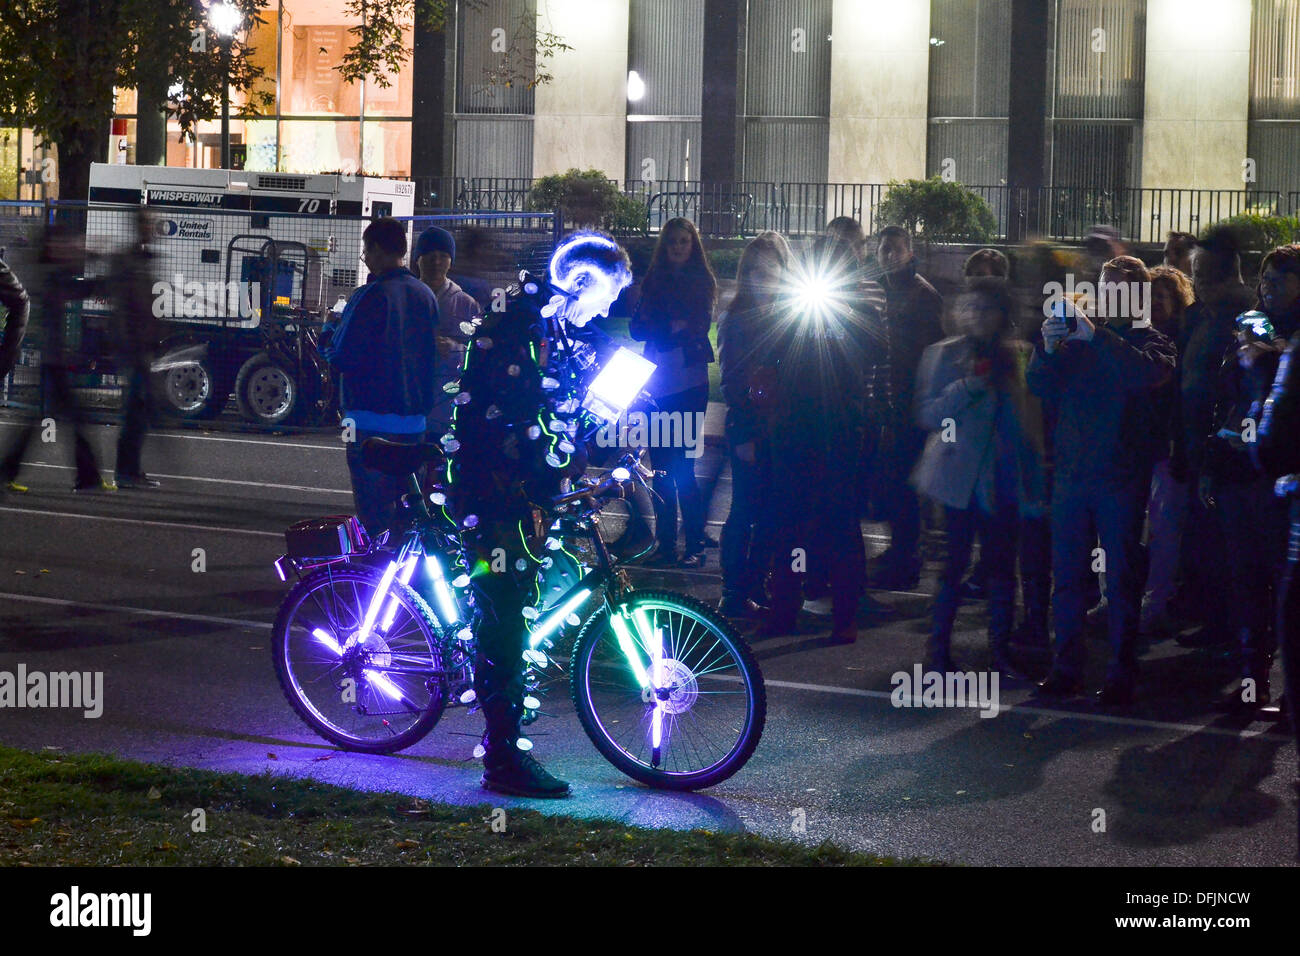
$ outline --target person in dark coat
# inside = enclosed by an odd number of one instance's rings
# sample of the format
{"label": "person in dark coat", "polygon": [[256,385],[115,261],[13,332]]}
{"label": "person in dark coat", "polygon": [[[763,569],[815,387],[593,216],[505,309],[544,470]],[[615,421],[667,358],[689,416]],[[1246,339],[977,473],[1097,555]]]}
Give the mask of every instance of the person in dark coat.
{"label": "person in dark coat", "polygon": [[[678,509],[680,505],[685,550],[679,566],[693,568],[704,566],[704,549],[715,544],[705,533],[705,503],[696,482],[694,463],[701,449],[684,447],[687,434],[702,440],[702,424],[709,397],[708,365],[715,359],[709,339],[717,285],[695,225],[689,219],[675,218],[664,224],[642,284],[638,303],[629,324],[629,333],[634,340],[645,342],[644,356],[658,367],[646,388],[654,400],[656,413],[677,418],[681,429],[656,428],[658,435],[677,433],[682,441],[651,449],[651,458],[663,477],[654,479],[657,549],[649,564],[672,566],[678,564]],[[694,416],[688,430],[684,416]]]}
{"label": "person in dark coat", "polygon": [[[919,547],[921,527],[919,498],[907,481],[924,447],[927,432],[917,426],[912,416],[915,382],[923,351],[945,337],[942,326],[943,298],[925,278],[919,275],[909,233],[900,226],[888,226],[880,231],[876,256],[881,270],[878,280],[887,298],[885,320],[888,337],[888,359],[879,368],[873,390],[878,399],[887,393],[887,402],[876,402],[885,412],[876,467],[879,504],[883,507],[891,528],[891,546],[880,558],[872,583],[874,587],[907,591],[917,586],[921,562]],[[879,372],[886,373],[881,383]]]}
{"label": "person in dark coat", "polygon": [[1036,346],[1027,375],[1030,388],[1058,411],[1054,440],[1055,471],[1051,502],[1055,641],[1052,670],[1037,690],[1045,696],[1067,696],[1081,691],[1085,660],[1085,596],[1090,572],[1104,571],[1107,575],[1109,628],[1112,656],[1099,697],[1104,706],[1126,706],[1135,699],[1138,672],[1137,645],[1141,590],[1139,566],[1141,534],[1154,463],[1158,455],[1159,427],[1153,419],[1153,395],[1173,376],[1176,358],[1174,344],[1149,326],[1132,304],[1147,276],[1144,264],[1131,257],[1120,257],[1104,265],[1098,302],[1106,301],[1105,288],[1128,282],[1128,309],[1104,309],[1107,324],[1094,324],[1088,316],[1061,303],[1061,311],[1042,323],[1043,344]]}
{"label": "person in dark coat", "polygon": [[1195,300],[1187,312],[1179,351],[1179,447],[1191,496],[1181,547],[1182,587],[1181,614],[1204,625],[1201,629],[1176,640],[1186,647],[1226,642],[1232,638],[1224,602],[1216,598],[1222,583],[1222,570],[1218,557],[1226,548],[1220,513],[1209,505],[1210,476],[1206,472],[1205,459],[1209,438],[1219,427],[1214,420],[1220,370],[1224,357],[1235,347],[1235,318],[1252,307],[1255,297],[1242,281],[1238,242],[1229,229],[1212,228],[1199,240],[1192,254],[1192,274]]}
{"label": "person in dark coat", "polygon": [[1300,331],[1292,335],[1281,358],[1260,418],[1257,440],[1249,449],[1260,474],[1272,480],[1274,494],[1289,504],[1289,523],[1285,571],[1278,589],[1275,625],[1282,656],[1286,705],[1299,750],[1300,748],[1300,602]]}
{"label": "person in dark coat", "polygon": [[344,420],[353,422],[355,433],[346,450],[358,520],[372,536],[387,530],[393,506],[405,490],[403,480],[366,467],[361,459],[361,444],[371,436],[408,444],[419,443],[437,398],[437,306],[434,293],[402,264],[407,249],[405,228],[393,218],[378,218],[363,231],[364,257],[371,274],[365,285],[352,294],[337,326],[327,326],[321,354],[341,376],[340,403]]}
{"label": "person in dark coat", "polygon": [[771,560],[765,533],[771,525],[764,513],[769,506],[771,451],[767,433],[768,396],[764,392],[763,376],[771,369],[764,361],[781,324],[778,314],[782,293],[790,286],[793,257],[786,239],[776,232],[763,232],[746,246],[737,267],[737,292],[729,308],[719,319],[719,354],[722,394],[727,407],[724,429],[732,478],[731,506],[722,530],[720,556],[723,584],[719,611],[728,617],[754,617],[764,612],[764,577]]}
{"label": "person in dark coat", "polygon": [[857,507],[861,470],[859,455],[866,418],[867,381],[861,370],[883,360],[886,337],[880,312],[873,305],[875,284],[865,282],[853,245],[824,235],[815,246],[814,260],[795,281],[784,320],[786,326],[774,351],[776,401],[769,422],[769,440],[773,448],[772,489],[782,496],[779,509],[773,509],[771,607],[765,630],[770,634],[786,633],[794,628],[806,581],[825,581],[829,586],[832,608],[831,641],[851,644],[857,637],[855,617],[865,584],[865,557]]}
{"label": "person in dark coat", "polygon": [[1286,503],[1273,494],[1273,478],[1259,473],[1251,453],[1263,407],[1287,341],[1300,329],[1300,244],[1273,249],[1262,262],[1258,306],[1271,321],[1273,333],[1261,333],[1238,326],[1235,348],[1230,348],[1221,363],[1215,419],[1218,431],[1207,441],[1204,472],[1210,479],[1205,501],[1219,512],[1231,556],[1225,567],[1229,585],[1228,617],[1238,642],[1240,683],[1229,689],[1221,704],[1232,710],[1252,710],[1271,701],[1270,672],[1276,645],[1274,612],[1286,558]]}

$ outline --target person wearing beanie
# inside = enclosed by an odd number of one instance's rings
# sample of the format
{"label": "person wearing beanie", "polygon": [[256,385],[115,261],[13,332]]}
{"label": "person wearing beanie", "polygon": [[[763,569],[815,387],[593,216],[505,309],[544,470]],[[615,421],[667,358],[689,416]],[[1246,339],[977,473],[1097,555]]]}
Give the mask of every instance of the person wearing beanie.
{"label": "person wearing beanie", "polygon": [[413,256],[420,279],[434,294],[438,304],[437,363],[438,402],[429,418],[427,433],[435,440],[450,430],[452,411],[451,397],[442,391],[442,385],[458,376],[473,327],[481,317],[482,312],[476,300],[447,276],[456,254],[455,238],[446,230],[435,226],[424,230],[417,238]]}

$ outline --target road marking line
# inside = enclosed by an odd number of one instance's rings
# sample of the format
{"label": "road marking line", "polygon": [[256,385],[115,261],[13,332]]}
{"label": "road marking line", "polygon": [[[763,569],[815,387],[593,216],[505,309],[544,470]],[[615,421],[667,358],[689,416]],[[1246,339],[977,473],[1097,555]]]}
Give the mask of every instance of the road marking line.
{"label": "road marking line", "polygon": [[191,620],[268,630],[274,627],[272,623],[197,614],[165,611],[127,606],[101,604],[12,593],[0,592],[0,598],[55,606],[83,608],[118,613],[126,613],[186,620]]}
{"label": "road marking line", "polygon": [[[1020,705],[1002,705],[998,713],[1009,712],[1062,719],[1073,719],[1124,726],[1132,726],[1190,734],[1208,734],[1237,739],[1266,735],[1268,731],[1232,730],[1217,727],[1097,714],[1087,714]],[[101,604],[4,592],[0,592],[0,598],[64,607],[74,607],[111,612],[198,621],[267,630],[274,628],[272,623],[116,605]],[[765,686],[857,697],[890,700],[893,692],[765,679]],[[719,675],[717,679],[739,682],[740,678]],[[975,711],[979,708],[960,708]]]}
{"label": "road marking line", "polygon": [[[1215,727],[1100,714],[1091,714],[1012,704],[999,705],[998,713],[1011,712],[1046,717],[1074,719],[1125,726],[1133,726],[1187,733],[1203,733],[1235,738],[1252,737],[1266,735],[1268,731],[1233,730]],[[892,692],[764,679],[765,686],[891,700]],[[929,708],[931,709],[980,711],[978,707],[952,708]],[[738,677],[725,677],[721,679],[740,681]],[[912,697],[919,707],[920,697]]]}
{"label": "road marking line", "polygon": [[0,512],[7,512],[46,516],[76,518],[91,520],[136,524],[173,529],[183,529],[271,537],[283,540],[283,534],[256,530],[185,524],[180,523],[77,513],[71,513],[7,507],[0,507]]}
{"label": "road marking line", "polygon": [[[165,474],[151,472],[149,476],[164,479],[227,484],[280,490],[343,495],[352,496],[352,490],[346,490],[249,481]],[[69,471],[75,470],[73,466],[65,466],[43,463],[26,462],[25,467],[38,467]]]}
{"label": "road marking line", "polygon": [[[312,450],[322,450],[343,452],[344,448],[331,444],[324,444],[320,445],[301,443],[275,442],[272,435],[266,440],[242,439],[203,435],[195,435],[149,430],[150,438],[163,438],[187,440],[200,440],[235,443],[241,443],[275,447],[280,448],[296,448]],[[26,423],[22,422],[0,421],[0,427],[26,427]]]}

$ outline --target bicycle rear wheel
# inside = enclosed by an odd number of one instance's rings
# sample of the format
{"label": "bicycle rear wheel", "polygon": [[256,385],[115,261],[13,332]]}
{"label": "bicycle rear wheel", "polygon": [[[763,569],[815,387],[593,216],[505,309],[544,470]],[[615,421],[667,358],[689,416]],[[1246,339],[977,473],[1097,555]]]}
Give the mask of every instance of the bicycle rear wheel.
{"label": "bicycle rear wheel", "polygon": [[650,786],[681,791],[709,787],[733,775],[750,758],[761,736],[766,714],[765,690],[759,667],[746,643],[726,620],[690,597],[669,592],[635,592],[626,604],[627,616],[615,623],[607,606],[589,620],[576,641],[571,663],[571,688],[579,719],[598,750],[623,772]]}
{"label": "bicycle rear wheel", "polygon": [[279,683],[290,705],[313,731],[344,748],[372,753],[390,753],[406,748],[425,736],[437,723],[447,703],[447,688],[436,619],[426,603],[408,586],[394,580],[364,644],[358,640],[366,614],[376,596],[382,571],[352,564],[343,568],[327,567],[308,574],[290,590],[279,610],[272,634],[272,653]]}

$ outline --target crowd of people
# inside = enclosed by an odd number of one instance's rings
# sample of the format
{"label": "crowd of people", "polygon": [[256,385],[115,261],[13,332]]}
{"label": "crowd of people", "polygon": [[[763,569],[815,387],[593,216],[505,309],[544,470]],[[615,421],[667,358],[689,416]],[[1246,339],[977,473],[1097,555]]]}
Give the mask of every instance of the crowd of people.
{"label": "crowd of people", "polygon": [[[1036,693],[1054,698],[1082,692],[1089,624],[1105,628],[1111,649],[1099,701],[1110,708],[1135,702],[1143,642],[1170,636],[1187,645],[1233,647],[1242,680],[1227,691],[1224,706],[1250,712],[1275,698],[1269,676],[1281,639],[1294,663],[1300,621],[1300,386],[1293,354],[1300,339],[1300,245],[1281,246],[1264,257],[1254,289],[1243,281],[1241,251],[1230,230],[1170,234],[1161,264],[1151,267],[1124,249],[1115,230],[1095,227],[1065,287],[1030,289],[1001,251],[981,248],[964,261],[963,287],[947,301],[920,272],[908,230],[891,225],[869,239],[858,221],[841,216],[802,254],[775,231],[754,237],[739,257],[734,292],[724,306],[697,228],[686,218],[665,223],[636,297],[628,330],[657,368],[647,387],[655,412],[703,417],[710,397],[709,365],[718,362],[732,496],[719,542],[706,533],[707,506],[686,447],[671,443],[653,448],[657,567],[700,568],[718,547],[724,616],[755,621],[764,637],[791,633],[807,604],[829,606],[832,643],[850,643],[896,610],[868,592],[919,587],[925,519],[946,533],[923,662],[931,670],[956,671],[951,639],[962,600],[987,601],[989,666],[1011,682],[1038,678]],[[364,230],[364,259],[371,276],[322,335],[322,353],[341,379],[340,412],[357,429],[347,452],[358,518],[371,534],[381,534],[402,488],[362,462],[363,439],[440,442],[454,462],[452,483],[468,489],[483,543],[516,547],[509,490],[529,482],[518,446],[492,444],[517,390],[590,365],[583,340],[633,279],[628,256],[612,239],[594,234],[565,246],[573,268],[515,291],[499,316],[451,279],[456,239],[440,227],[419,234],[408,261],[406,227],[382,218]],[[113,296],[128,327],[121,338],[128,381],[116,483],[152,487],[139,459],[148,412],[148,358],[157,330],[142,283],[148,243],[140,237],[94,291]],[[508,745],[519,724],[514,679],[483,658],[481,694],[505,785],[533,792],[567,789]],[[46,348],[45,405],[74,425],[78,489],[107,488],[79,425],[56,335]],[[0,377],[13,367],[26,323],[27,297],[11,272],[0,266],[0,293],[9,315],[0,349]],[[79,259],[75,238],[53,229],[45,240],[45,258],[57,273]],[[871,564],[861,535],[864,518],[889,524],[890,546]],[[89,295],[69,274],[46,285],[45,313],[58,314],[62,297]],[[518,400],[529,440],[547,402],[538,387]],[[0,475],[12,488],[31,430],[9,448]],[[546,458],[533,463],[549,481],[587,461],[572,448],[562,467]],[[481,646],[512,645],[522,632],[508,614]],[[523,586],[502,579],[492,601],[513,608]]]}
{"label": "crowd of people", "polygon": [[[732,499],[721,537],[722,613],[757,621],[764,636],[790,633],[805,602],[830,602],[832,642],[849,643],[893,611],[868,592],[918,587],[923,515],[946,532],[924,661],[930,670],[953,671],[952,632],[962,599],[987,601],[990,666],[1010,681],[1040,678],[1034,692],[1059,698],[1082,692],[1089,626],[1105,628],[1111,651],[1099,697],[1104,706],[1125,707],[1137,698],[1140,649],[1158,639],[1231,649],[1241,673],[1220,704],[1249,712],[1275,699],[1270,676],[1282,629],[1295,626],[1293,590],[1287,590],[1287,487],[1300,455],[1284,352],[1300,330],[1300,245],[1281,246],[1263,258],[1256,288],[1243,282],[1241,248],[1228,228],[1169,235],[1161,264],[1150,267],[1126,251],[1113,228],[1094,228],[1064,290],[1050,294],[1012,281],[1010,259],[997,249],[979,249],[965,261],[962,289],[947,302],[919,272],[907,230],[887,226],[869,243],[859,222],[841,217],[800,257],[777,232],[756,236],[740,256],[734,295],[716,320]],[[697,408],[703,400],[709,309],[716,285],[693,225],[679,219],[665,226],[655,255],[656,283],[645,282],[632,335],[648,341],[647,355],[671,365],[669,406]],[[690,463],[654,449],[671,473],[656,532],[665,564],[676,558],[675,500],[682,502],[688,567],[705,541]],[[864,517],[888,522],[890,546],[869,566],[860,528]],[[1043,673],[1030,649],[1050,650],[1050,667]],[[676,353],[662,345],[664,332],[678,335]],[[1298,558],[1293,523],[1290,560]]]}

